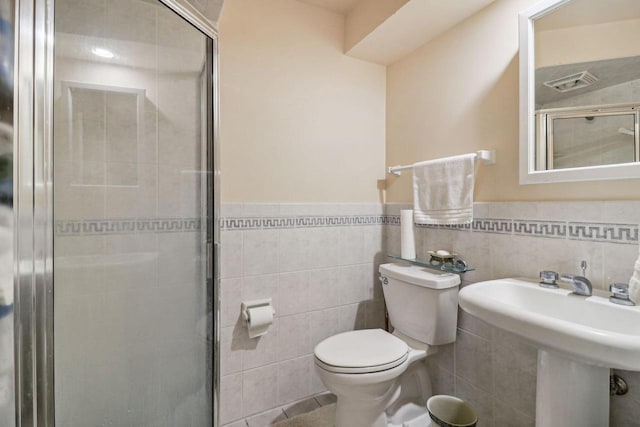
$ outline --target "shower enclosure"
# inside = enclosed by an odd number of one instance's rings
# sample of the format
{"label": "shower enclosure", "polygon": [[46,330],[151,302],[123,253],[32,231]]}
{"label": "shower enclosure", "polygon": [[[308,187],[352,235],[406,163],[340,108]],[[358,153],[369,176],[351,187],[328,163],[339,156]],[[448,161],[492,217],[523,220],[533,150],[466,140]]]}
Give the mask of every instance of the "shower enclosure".
{"label": "shower enclosure", "polygon": [[[217,427],[218,381],[218,334],[216,318],[218,310],[216,129],[217,117],[217,35],[197,0],[20,0],[15,2],[17,46],[15,81],[14,147],[13,174],[14,246],[0,241],[0,263],[8,250],[12,252],[14,283],[10,298],[0,296],[0,426],[22,426]],[[4,164],[0,150],[0,210],[12,208],[2,200]],[[5,344],[14,342],[15,353],[4,355]],[[15,383],[5,388],[5,378],[12,378],[15,368]],[[0,233],[6,222],[0,211]]]}

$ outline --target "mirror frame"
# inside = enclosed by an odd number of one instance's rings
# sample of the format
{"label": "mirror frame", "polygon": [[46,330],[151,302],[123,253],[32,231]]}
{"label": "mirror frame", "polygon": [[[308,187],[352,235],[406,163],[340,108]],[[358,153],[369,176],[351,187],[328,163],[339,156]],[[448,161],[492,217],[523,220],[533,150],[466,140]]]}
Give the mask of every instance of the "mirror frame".
{"label": "mirror frame", "polygon": [[631,163],[612,165],[607,165],[540,171],[536,170],[535,109],[535,46],[534,21],[552,12],[573,0],[544,0],[519,14],[519,116],[519,184],[537,184],[582,181],[640,178],[640,163]]}

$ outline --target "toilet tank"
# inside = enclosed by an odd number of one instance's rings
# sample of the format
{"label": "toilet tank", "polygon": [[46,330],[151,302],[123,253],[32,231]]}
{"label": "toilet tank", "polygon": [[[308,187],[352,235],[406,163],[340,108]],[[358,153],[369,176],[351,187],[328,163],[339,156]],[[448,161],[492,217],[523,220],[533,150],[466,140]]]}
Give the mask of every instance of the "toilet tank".
{"label": "toilet tank", "polygon": [[390,321],[395,330],[411,338],[430,345],[440,345],[454,342],[456,337],[458,302],[458,295],[460,278],[457,274],[433,271],[419,266],[405,264],[391,263],[381,265],[379,269],[385,301]]}

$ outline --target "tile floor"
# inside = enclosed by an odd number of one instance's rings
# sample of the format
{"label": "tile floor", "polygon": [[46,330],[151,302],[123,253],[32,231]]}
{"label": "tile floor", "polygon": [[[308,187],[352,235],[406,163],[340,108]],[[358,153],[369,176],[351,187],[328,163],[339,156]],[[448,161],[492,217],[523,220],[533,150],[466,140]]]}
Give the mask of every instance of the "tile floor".
{"label": "tile floor", "polygon": [[264,412],[223,426],[224,427],[265,427],[269,426],[288,427],[297,427],[301,426],[310,427],[332,427],[335,413],[335,408],[336,396],[330,393],[323,393],[288,405],[284,407]]}

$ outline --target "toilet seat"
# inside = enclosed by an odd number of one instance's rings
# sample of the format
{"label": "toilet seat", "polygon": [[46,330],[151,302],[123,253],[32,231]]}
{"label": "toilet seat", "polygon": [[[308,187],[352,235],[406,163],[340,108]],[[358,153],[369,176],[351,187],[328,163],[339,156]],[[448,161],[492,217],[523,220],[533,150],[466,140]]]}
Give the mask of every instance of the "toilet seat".
{"label": "toilet seat", "polygon": [[407,361],[409,353],[409,347],[404,341],[381,329],[371,329],[346,332],[329,337],[317,345],[314,351],[316,364],[321,368],[329,372],[349,374],[361,374],[379,372],[395,368]]}

